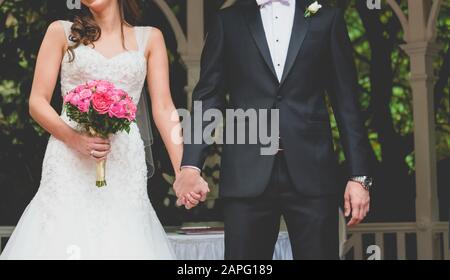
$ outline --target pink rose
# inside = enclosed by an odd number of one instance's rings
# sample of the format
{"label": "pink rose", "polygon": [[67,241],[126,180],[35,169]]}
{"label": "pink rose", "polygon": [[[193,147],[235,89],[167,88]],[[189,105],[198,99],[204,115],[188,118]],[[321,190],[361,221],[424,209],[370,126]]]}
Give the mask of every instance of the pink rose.
{"label": "pink rose", "polygon": [[122,99],[121,101],[113,103],[110,108],[108,113],[111,118],[114,117],[122,119],[127,118],[127,110],[125,102]]}
{"label": "pink rose", "polygon": [[137,107],[136,106],[128,96],[127,98],[126,98],[114,103],[111,107],[109,111],[109,116],[129,120],[130,122],[135,120],[136,116]]}
{"label": "pink rose", "polygon": [[114,101],[115,102],[117,102],[123,99],[127,95],[123,90],[119,89],[113,89],[110,91],[111,97]]}
{"label": "pink rose", "polygon": [[70,92],[64,97],[64,101],[65,103],[69,103],[74,106],[76,106],[79,110],[83,112],[87,112],[89,109],[92,93],[89,89],[85,89],[85,88],[81,89],[81,87],[77,87],[76,89]]}
{"label": "pink rose", "polygon": [[137,107],[134,103],[131,98],[129,98],[129,97],[125,99],[127,110],[127,119],[130,121],[134,121],[136,117]]}
{"label": "pink rose", "polygon": [[128,121],[133,122],[136,118],[136,114],[134,113],[128,112],[126,118]]}
{"label": "pink rose", "polygon": [[114,102],[112,98],[106,93],[104,93],[96,92],[93,96],[92,100],[93,108],[100,114],[105,114],[109,112],[111,106]]}
{"label": "pink rose", "polygon": [[91,99],[92,95],[92,91],[89,89],[83,89],[83,90],[78,93],[80,94],[78,94],[80,99],[83,100],[87,99]]}
{"label": "pink rose", "polygon": [[83,99],[85,100],[80,100],[77,105],[77,106],[80,111],[85,113],[89,111],[91,100],[89,99]]}
{"label": "pink rose", "polygon": [[68,92],[64,97],[64,103],[70,103],[72,98],[73,98],[74,94],[74,92],[72,91]]}
{"label": "pink rose", "polygon": [[81,101],[80,96],[79,94],[74,92],[71,97],[69,103],[70,101],[70,104],[74,106],[78,106],[78,103]]}
{"label": "pink rose", "polygon": [[89,81],[87,84],[87,87],[91,89],[95,88],[97,86],[98,82],[95,80],[91,80],[93,81]]}
{"label": "pink rose", "polygon": [[109,90],[113,89],[115,88],[114,84],[108,81],[104,80],[100,80],[99,82],[98,80],[98,85],[106,87]]}
{"label": "pink rose", "polygon": [[103,86],[98,85],[95,90],[96,93],[105,94],[108,92],[107,88]]}
{"label": "pink rose", "polygon": [[81,85],[77,86],[73,91],[76,93],[79,93],[84,90],[87,89],[86,85]]}
{"label": "pink rose", "polygon": [[114,89],[114,85],[111,83],[107,81],[98,81],[96,88],[96,92],[105,93],[106,93]]}

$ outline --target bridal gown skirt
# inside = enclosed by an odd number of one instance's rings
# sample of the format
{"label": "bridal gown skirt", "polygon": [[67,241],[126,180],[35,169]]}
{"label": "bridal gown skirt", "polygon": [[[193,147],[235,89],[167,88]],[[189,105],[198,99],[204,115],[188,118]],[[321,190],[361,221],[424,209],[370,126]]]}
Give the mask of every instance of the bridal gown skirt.
{"label": "bridal gown skirt", "polygon": [[173,259],[174,255],[166,235],[149,200],[147,192],[147,171],[143,144],[137,126],[133,124],[130,134],[121,133],[111,137],[112,150],[106,164],[106,174],[107,186],[99,189],[95,185],[95,161],[74,151],[60,141],[52,137],[49,141],[44,159],[41,183],[38,192],[23,214],[0,259]]}

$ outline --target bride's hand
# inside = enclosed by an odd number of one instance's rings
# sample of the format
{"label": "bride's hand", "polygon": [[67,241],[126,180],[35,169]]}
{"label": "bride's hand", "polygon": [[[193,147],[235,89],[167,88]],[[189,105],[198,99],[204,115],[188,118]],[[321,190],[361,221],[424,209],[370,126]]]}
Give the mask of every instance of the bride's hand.
{"label": "bride's hand", "polygon": [[75,134],[68,142],[68,145],[80,153],[86,156],[90,156],[97,161],[106,160],[107,156],[111,151],[110,140],[99,137],[94,137],[86,134],[76,133]]}

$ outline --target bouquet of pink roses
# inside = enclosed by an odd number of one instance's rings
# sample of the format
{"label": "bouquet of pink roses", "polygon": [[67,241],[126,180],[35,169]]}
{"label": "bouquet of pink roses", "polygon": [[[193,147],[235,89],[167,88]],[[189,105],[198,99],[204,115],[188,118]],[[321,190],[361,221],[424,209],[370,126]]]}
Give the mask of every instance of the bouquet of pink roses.
{"label": "bouquet of pink roses", "polygon": [[[126,92],[120,89],[116,88],[114,84],[108,81],[100,80],[95,80],[79,86],[67,93],[64,98],[64,106],[68,117],[72,120],[78,123],[80,127],[93,136],[98,136],[106,138],[113,134],[123,131],[129,133],[131,123],[135,121],[137,108],[132,99]],[[97,175],[96,186],[101,187],[106,186],[105,173],[105,161],[97,162]]]}

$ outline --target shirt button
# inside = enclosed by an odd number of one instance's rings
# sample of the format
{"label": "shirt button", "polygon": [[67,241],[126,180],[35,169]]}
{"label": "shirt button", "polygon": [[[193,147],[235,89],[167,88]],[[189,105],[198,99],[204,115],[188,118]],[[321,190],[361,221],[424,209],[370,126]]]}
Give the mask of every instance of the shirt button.
{"label": "shirt button", "polygon": [[276,42],[279,42],[279,39],[276,39]]}

